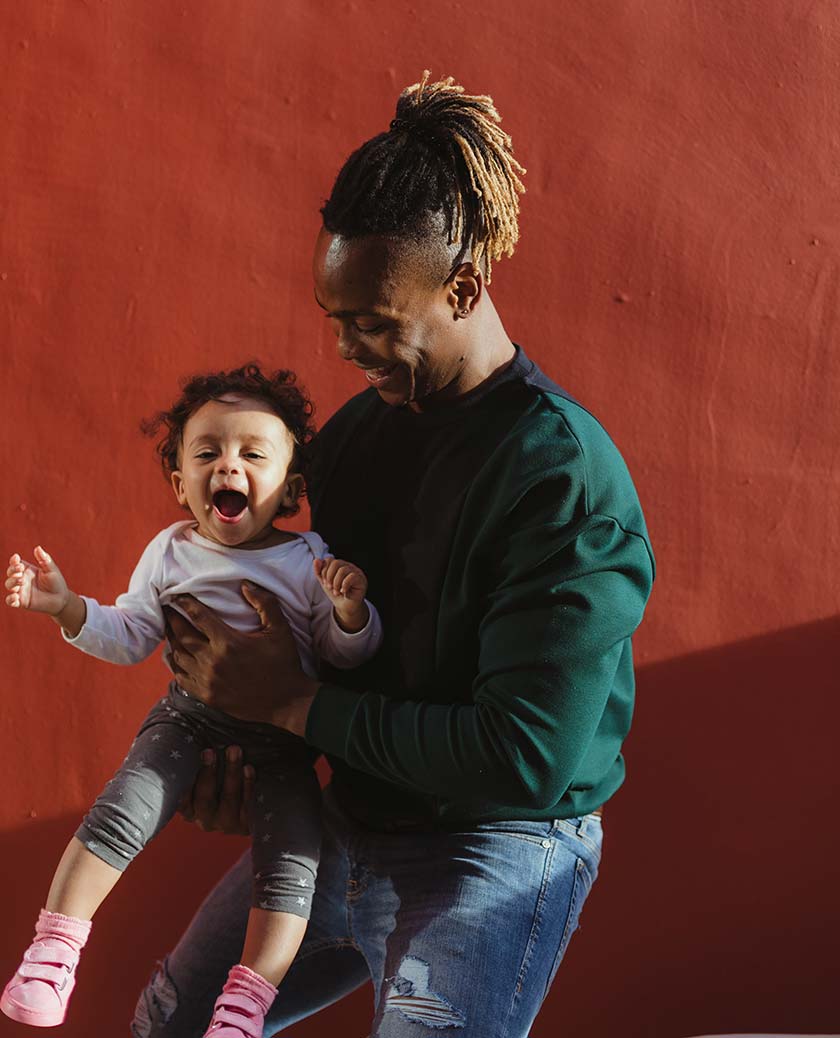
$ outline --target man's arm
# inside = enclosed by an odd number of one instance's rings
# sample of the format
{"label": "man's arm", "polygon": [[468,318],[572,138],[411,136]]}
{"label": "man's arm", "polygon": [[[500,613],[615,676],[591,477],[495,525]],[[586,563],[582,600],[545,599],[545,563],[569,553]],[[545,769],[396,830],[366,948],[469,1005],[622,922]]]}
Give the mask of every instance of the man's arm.
{"label": "man's arm", "polygon": [[481,625],[478,674],[471,690],[472,702],[437,704],[397,700],[375,692],[359,694],[334,685],[321,685],[301,673],[295,645],[275,598],[260,589],[246,588],[245,593],[261,616],[260,632],[234,632],[194,600],[180,603],[203,633],[193,630],[182,617],[172,616],[178,683],[206,702],[244,719],[266,721],[303,736],[318,748],[387,781],[450,798],[475,799],[531,808],[552,805],[561,799],[590,746],[612,691],[617,667],[640,620],[652,581],[652,562],[645,539],[623,530],[613,518],[589,515],[576,529],[521,526]]}
{"label": "man's arm", "polygon": [[372,691],[361,695],[333,685],[322,685],[307,715],[306,738],[318,748],[384,780],[448,798],[473,799],[541,809],[557,803],[570,784],[601,723],[621,657],[629,648],[629,638],[641,619],[652,581],[652,561],[644,538],[625,531],[610,516],[587,516],[573,531],[561,527],[522,525],[517,532],[518,550],[509,553],[479,630],[479,668],[467,702],[440,704],[400,701]]}

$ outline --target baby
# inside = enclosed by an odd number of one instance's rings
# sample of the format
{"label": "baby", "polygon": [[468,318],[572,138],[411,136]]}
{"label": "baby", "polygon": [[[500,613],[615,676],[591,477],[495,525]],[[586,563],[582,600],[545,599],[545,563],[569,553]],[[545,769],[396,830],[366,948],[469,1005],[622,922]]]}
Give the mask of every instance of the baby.
{"label": "baby", "polygon": [[[128,588],[111,607],[71,592],[53,559],[39,546],[32,564],[13,554],[7,572],[8,606],[51,614],[69,644],[100,658],[125,665],[145,659],[165,637],[164,605],[177,608],[177,595],[193,595],[236,629],[254,630],[260,627],[247,582],[269,590],[281,600],[306,672],[314,677],[319,657],[343,669],[356,666],[374,655],[381,641],[381,625],[374,607],[364,599],[368,580],[357,566],[331,557],[317,533],[296,534],[274,527],[276,517],[296,513],[303,488],[302,450],[312,437],[311,405],[286,370],[267,376],[251,364],[238,370],[190,379],[177,402],[147,427],[152,433],[162,425],[168,430],[158,449],[178,501],[193,516],[160,532],[145,548]],[[63,854],[36,926],[36,936],[0,999],[0,1009],[12,1019],[37,1026],[55,1026],[64,1020],[80,953],[89,935],[92,917],[131,860],[170,819],[195,779],[203,756],[236,744],[256,773],[249,809],[254,884],[242,961],[231,970],[205,1035],[217,1038],[262,1035],[262,1021],[301,942],[310,912],[320,845],[320,790],[312,767],[313,753],[302,740],[270,725],[241,721],[188,696],[174,681],[144,721],[124,763],[91,808]]]}

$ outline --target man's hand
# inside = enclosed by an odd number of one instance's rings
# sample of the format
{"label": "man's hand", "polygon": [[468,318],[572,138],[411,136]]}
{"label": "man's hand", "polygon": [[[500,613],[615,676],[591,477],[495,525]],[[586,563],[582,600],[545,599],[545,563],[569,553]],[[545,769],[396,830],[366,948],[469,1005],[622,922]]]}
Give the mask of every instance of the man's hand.
{"label": "man's hand", "polygon": [[244,835],[249,833],[248,810],[253,788],[255,774],[252,765],[243,766],[241,748],[232,745],[225,750],[223,783],[220,791],[217,782],[217,768],[223,763],[217,760],[217,755],[211,748],[202,752],[202,766],[194,786],[184,798],[180,806],[180,810],[185,819],[196,823],[202,830]]}
{"label": "man's hand", "polygon": [[168,640],[172,654],[172,664],[177,682],[186,692],[205,703],[243,720],[270,723],[300,736],[304,735],[309,708],[317,690],[317,682],[303,673],[294,639],[277,598],[266,590],[245,582],[242,594],[259,616],[260,628],[254,632],[239,631],[226,624],[212,611],[191,596],[180,596],[175,600],[180,612],[165,607]]}

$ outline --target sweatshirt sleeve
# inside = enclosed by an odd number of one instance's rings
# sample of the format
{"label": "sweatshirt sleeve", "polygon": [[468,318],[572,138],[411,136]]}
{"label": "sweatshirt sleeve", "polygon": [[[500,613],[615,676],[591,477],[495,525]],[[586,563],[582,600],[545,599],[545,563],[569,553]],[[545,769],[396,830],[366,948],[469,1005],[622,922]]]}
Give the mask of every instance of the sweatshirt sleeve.
{"label": "sweatshirt sleeve", "polygon": [[[359,666],[375,654],[382,642],[382,628],[380,616],[374,605],[366,600],[369,612],[368,622],[361,631],[352,633],[344,631],[337,623],[332,604],[315,576],[311,568],[307,578],[310,582],[311,622],[313,643],[317,656],[339,669],[349,669]],[[308,541],[315,557],[322,558],[329,555],[329,549],[321,539],[309,534]]]}
{"label": "sweatshirt sleeve", "polygon": [[558,803],[570,786],[601,725],[610,725],[607,703],[614,691],[618,667],[627,665],[631,635],[640,622],[653,580],[653,562],[646,536],[623,527],[615,516],[590,512],[571,521],[551,503],[568,497],[569,475],[563,471],[548,473],[521,498],[500,526],[490,590],[479,628],[478,666],[475,680],[458,703],[409,702],[374,692],[358,694],[328,683],[320,687],[309,715],[306,739],[322,750],[344,759],[351,766],[388,781],[434,795],[510,805],[542,809]]}
{"label": "sweatshirt sleeve", "polygon": [[131,577],[128,590],[118,597],[114,605],[106,606],[87,596],[82,596],[86,606],[86,620],[79,634],[74,639],[62,632],[66,641],[83,652],[109,662],[125,665],[141,662],[151,654],[164,637],[164,617],[158,597],[166,530],[147,545]]}

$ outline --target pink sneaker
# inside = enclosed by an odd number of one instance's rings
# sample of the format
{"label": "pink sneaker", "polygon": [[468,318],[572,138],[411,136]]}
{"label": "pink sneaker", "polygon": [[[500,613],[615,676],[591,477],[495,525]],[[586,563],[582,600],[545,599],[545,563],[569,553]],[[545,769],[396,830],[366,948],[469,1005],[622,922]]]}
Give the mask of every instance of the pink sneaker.
{"label": "pink sneaker", "polygon": [[264,1017],[276,997],[277,989],[260,975],[242,965],[236,965],[230,971],[222,992],[215,1004],[213,1016],[203,1038],[262,1038]]}
{"label": "pink sneaker", "polygon": [[75,972],[80,954],[91,928],[91,922],[42,910],[36,925],[36,937],[25,953],[16,973],[6,986],[0,999],[0,1009],[5,1015],[18,1022],[40,1027],[57,1026],[64,1021],[70,996],[75,985]]}

